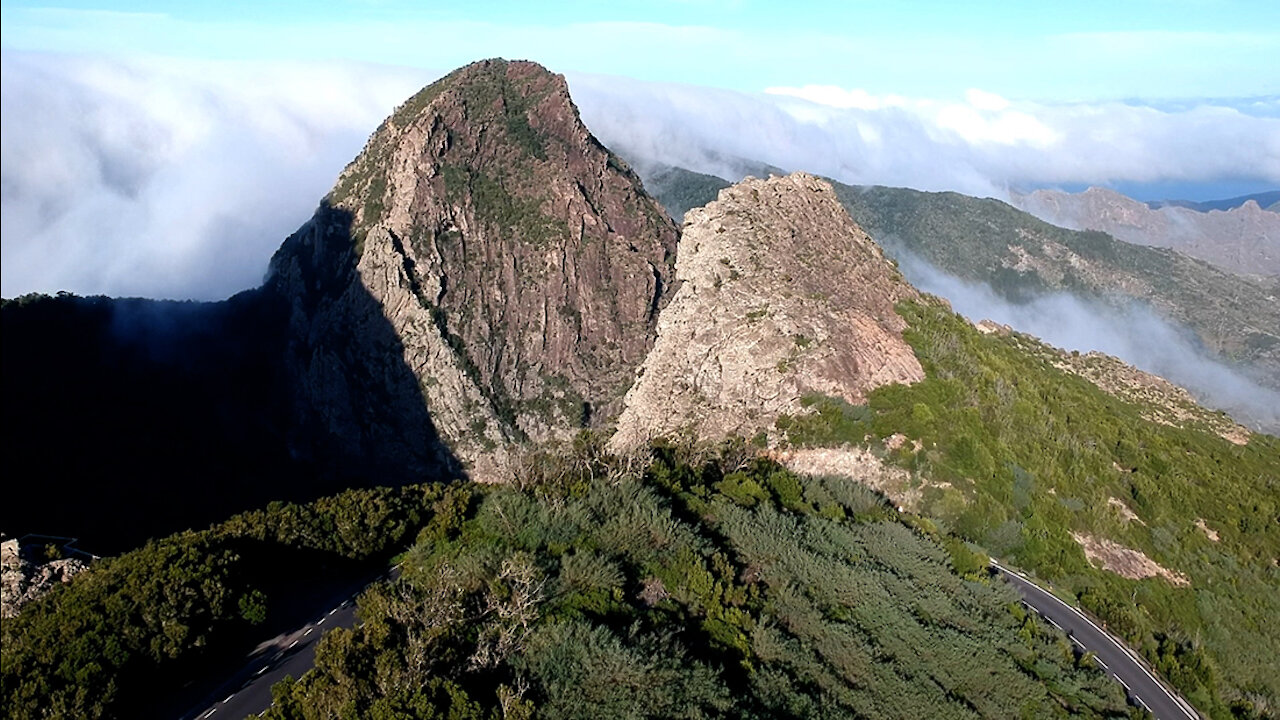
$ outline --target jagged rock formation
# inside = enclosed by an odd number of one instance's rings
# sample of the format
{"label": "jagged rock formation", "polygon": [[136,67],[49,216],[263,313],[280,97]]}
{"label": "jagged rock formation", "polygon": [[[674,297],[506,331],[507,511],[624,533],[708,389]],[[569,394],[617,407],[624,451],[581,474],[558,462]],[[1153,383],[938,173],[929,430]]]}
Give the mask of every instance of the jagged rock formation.
{"label": "jagged rock formation", "polygon": [[23,606],[39,598],[59,584],[69,582],[74,576],[89,567],[84,561],[74,558],[63,558],[42,562],[34,562],[25,557],[17,539],[6,539],[0,546],[0,617],[9,618],[17,616]]}
{"label": "jagged rock formation", "polygon": [[[450,467],[453,462],[437,440],[443,439],[476,479],[502,479],[512,442],[563,439],[581,427],[602,425],[618,414],[623,395],[652,342],[658,313],[670,295],[677,230],[627,166],[598,143],[582,124],[563,79],[531,62],[480,61],[454,72],[407,101],[374,133],[360,156],[344,172],[316,216],[288,239],[272,261],[267,287],[291,304],[289,370],[295,381],[301,418],[299,438],[328,438],[342,453],[417,472]],[[326,453],[313,442],[306,452]]]}
{"label": "jagged rock formation", "polygon": [[852,222],[827,182],[803,173],[761,180],[751,178],[721,192],[718,200],[687,213],[675,275],[681,284],[658,324],[658,338],[627,398],[612,445],[621,452],[639,447],[653,437],[689,432],[701,440],[736,434],[750,436],[772,425],[780,413],[800,413],[802,396],[817,393],[860,403],[870,389],[893,382],[911,383],[924,377],[920,364],[901,335],[906,323],[894,312],[897,301],[918,297],[873,241]]}
{"label": "jagged rock formation", "polygon": [[1252,199],[1233,209],[1202,212],[1191,208],[1169,205],[1155,209],[1146,204],[1109,189],[1092,187],[1080,193],[1068,193],[1057,190],[1038,190],[1028,194],[1014,194],[1011,199],[1012,204],[1050,223],[1064,228],[1105,232],[1121,240],[1135,244],[1169,248],[1206,261],[1235,273],[1274,276],[1280,275],[1280,214],[1263,208]]}

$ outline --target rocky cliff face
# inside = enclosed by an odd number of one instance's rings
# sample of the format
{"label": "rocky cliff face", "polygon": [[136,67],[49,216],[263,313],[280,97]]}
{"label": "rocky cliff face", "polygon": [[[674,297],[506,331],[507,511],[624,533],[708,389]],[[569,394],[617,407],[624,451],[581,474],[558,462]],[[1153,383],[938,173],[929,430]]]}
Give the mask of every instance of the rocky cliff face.
{"label": "rocky cliff face", "polygon": [[291,304],[288,361],[300,410],[300,438],[322,438],[302,451],[421,471],[456,468],[458,459],[476,480],[503,478],[513,442],[565,438],[581,427],[608,423],[621,408],[621,399],[652,342],[658,314],[671,293],[677,230],[626,165],[599,144],[582,124],[563,79],[530,62],[483,61],[454,72],[404,103],[372,136],[361,155],[347,168],[317,214],[285,243],[272,262],[267,288]]}
{"label": "rocky cliff face", "polygon": [[798,173],[764,180],[751,178],[720,192],[719,199],[686,215],[676,273],[680,287],[658,322],[658,338],[627,398],[613,443],[615,450],[629,451],[658,436],[684,434],[711,440],[731,434],[750,436],[772,426],[779,413],[800,413],[802,397],[814,392],[860,403],[870,389],[893,382],[910,383],[923,378],[922,368],[901,334],[906,325],[894,310],[896,302],[917,296],[869,236],[856,226],[839,203],[829,183],[809,175]]}
{"label": "rocky cliff face", "polygon": [[1250,200],[1232,210],[1201,212],[1186,207],[1167,206],[1154,209],[1143,203],[1111,190],[1094,187],[1074,194],[1053,190],[1041,190],[1011,198],[1012,204],[1052,224],[1071,229],[1100,231],[1134,244],[1171,248],[1211,263],[1235,273],[1274,276],[1280,275],[1280,214],[1260,207],[1257,202]]}

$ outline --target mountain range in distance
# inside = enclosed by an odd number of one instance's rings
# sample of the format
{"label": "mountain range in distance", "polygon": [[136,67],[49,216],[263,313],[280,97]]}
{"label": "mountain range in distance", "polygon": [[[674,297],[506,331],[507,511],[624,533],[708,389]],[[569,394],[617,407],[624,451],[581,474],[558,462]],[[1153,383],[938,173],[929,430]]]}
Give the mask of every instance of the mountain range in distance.
{"label": "mountain range in distance", "polygon": [[1146,204],[1153,209],[1159,209],[1165,207],[1181,207],[1201,212],[1209,212],[1214,210],[1227,211],[1240,207],[1249,201],[1255,202],[1259,207],[1275,212],[1280,212],[1280,190],[1272,190],[1217,200],[1202,201],[1184,200],[1169,200],[1147,201]]}
{"label": "mountain range in distance", "polygon": [[1065,353],[1011,327],[969,321],[914,285],[891,253],[902,246],[960,277],[989,283],[1011,299],[1068,289],[1108,303],[1139,299],[1184,322],[1221,357],[1264,375],[1277,361],[1274,288],[1178,253],[1050,226],[1006,204],[956,195],[841,185],[801,172],[730,182],[673,167],[638,173],[583,126],[564,80],[532,62],[484,61],[457,70],[413,96],[382,123],[307,221],[279,247],[263,286],[215,304],[59,296],[10,299],[3,305],[6,466],[21,477],[0,512],[4,528],[78,534],[116,551],[4,623],[6,705],[18,718],[52,705],[82,716],[147,715],[151,677],[182,677],[239,652],[277,605],[263,558],[374,559],[404,550],[402,576],[370,586],[359,603],[364,626],[325,635],[312,673],[279,685],[269,718],[339,715],[574,717],[598,713],[702,717],[1124,717],[1140,711],[1088,655],[1024,610],[986,567],[990,557],[1019,566],[1100,618],[1195,706],[1213,717],[1261,717],[1280,705],[1278,593],[1280,440],[1201,406],[1177,386],[1100,354]]}

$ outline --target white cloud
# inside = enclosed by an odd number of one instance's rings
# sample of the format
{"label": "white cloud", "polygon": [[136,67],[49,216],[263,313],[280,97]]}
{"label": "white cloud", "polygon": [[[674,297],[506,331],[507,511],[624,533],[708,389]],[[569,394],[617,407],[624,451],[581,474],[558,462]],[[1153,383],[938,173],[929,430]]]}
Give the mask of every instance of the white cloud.
{"label": "white cloud", "polygon": [[347,65],[125,62],[5,52],[0,67],[3,76],[0,177],[4,238],[0,271],[5,298],[32,291],[214,299],[258,284],[270,255],[288,233],[303,222],[382,117],[423,83],[422,73]]}
{"label": "white cloud", "polygon": [[816,86],[771,89],[763,96],[678,85],[632,82],[586,75],[571,75],[571,84],[588,125],[607,143],[627,148],[639,157],[713,173],[730,171],[716,159],[724,155],[760,160],[788,169],[804,169],[853,183],[894,185],[1004,197],[1011,186],[1083,183],[1209,181],[1245,178],[1280,183],[1280,119],[1265,110],[1275,107],[1274,98],[1251,98],[1240,109],[1222,104],[1188,103],[1164,109],[1122,102],[1053,104],[1014,101],[976,89],[966,93],[964,100],[878,96],[863,90]]}
{"label": "white cloud", "polygon": [[[302,223],[383,116],[438,73],[373,65],[122,60],[5,51],[3,61],[0,181],[3,197],[2,293],[7,297],[31,291],[213,298],[254,286],[281,240]],[[973,89],[961,99],[913,98],[818,86],[760,94],[574,74],[569,83],[587,124],[604,143],[638,157],[728,175],[735,156],[825,174],[844,181],[1003,196],[1010,185],[1259,178],[1280,183],[1280,123],[1277,98],[1250,98],[1242,109],[1189,103],[1161,109],[1120,103],[1059,105],[1025,103]]]}
{"label": "white cloud", "polygon": [[1190,333],[1173,325],[1144,306],[1134,303],[1119,309],[1088,302],[1066,293],[1047,294],[1024,304],[1014,304],[998,296],[986,285],[967,282],[941,271],[914,254],[890,243],[889,248],[907,279],[921,290],[947,298],[955,310],[975,321],[987,318],[1041,338],[1051,345],[1068,350],[1102,351],[1187,388],[1203,405],[1228,412],[1236,418],[1268,433],[1280,432],[1280,392],[1264,387],[1208,356]]}

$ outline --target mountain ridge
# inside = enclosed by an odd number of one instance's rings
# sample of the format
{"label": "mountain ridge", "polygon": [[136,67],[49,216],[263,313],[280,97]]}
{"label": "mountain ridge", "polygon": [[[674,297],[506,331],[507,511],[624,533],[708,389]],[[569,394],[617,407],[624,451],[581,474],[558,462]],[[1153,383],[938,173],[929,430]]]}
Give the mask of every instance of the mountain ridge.
{"label": "mountain ridge", "polygon": [[[220,377],[187,413],[201,416],[235,387],[241,363],[274,392],[262,418],[253,403],[227,409],[230,426],[196,439],[215,457],[264,418],[295,460],[397,487],[304,507],[273,503],[209,533],[180,533],[38,602],[33,657],[109,647],[117,631],[134,647],[199,654],[204,630],[182,636],[192,606],[167,583],[234,575],[233,550],[273,542],[379,555],[417,537],[400,578],[373,585],[362,601],[365,626],[328,635],[317,649],[317,672],[282,685],[270,717],[457,710],[460,717],[579,713],[604,696],[616,713],[687,708],[727,716],[745,701],[762,717],[846,710],[853,716],[1016,715],[1123,716],[1123,692],[1060,634],[1022,612],[1008,588],[986,576],[987,555],[1018,562],[1098,614],[1196,702],[1219,716],[1267,708],[1280,691],[1264,669],[1280,644],[1275,570],[1277,438],[1258,434],[1237,445],[1198,422],[1153,423],[1147,397],[1107,392],[1053,350],[1028,351],[1026,339],[978,328],[910,286],[849,209],[848,189],[802,173],[736,184],[685,218],[683,238],[636,175],[583,127],[562,79],[531,62],[483,61],[458,70],[409,100],[377,130],[311,219],[281,245],[263,288],[226,304],[165,316],[162,327],[238,309],[228,323],[184,344],[171,360],[189,386]],[[1045,253],[1019,255],[988,225],[1013,290],[1032,288],[1090,250],[1124,252],[1088,233],[1078,249],[1049,239]],[[28,393],[11,418],[63,386],[57,373],[26,382],[41,364],[26,335],[15,351],[9,326],[59,299],[5,304],[7,386]],[[244,587],[217,596],[217,622],[249,629],[265,609],[243,576]],[[37,708],[52,673],[75,701],[77,666],[21,665],[37,683],[10,684]],[[975,205],[950,197],[916,229],[944,242]],[[147,355],[174,335],[160,334],[124,359],[146,387]],[[126,616],[142,596],[160,598],[176,618]],[[72,397],[40,428],[68,454],[77,450],[57,423]],[[102,455],[126,481],[107,490],[126,505],[128,453]],[[108,633],[78,633],[79,622],[106,607]],[[235,337],[255,352],[201,355]],[[190,565],[173,578],[152,569],[176,555]],[[66,323],[51,321],[43,334],[70,348]],[[604,446],[616,418],[619,457]],[[111,366],[74,389],[112,380]],[[94,676],[109,685],[111,674],[91,656]],[[61,370],[102,350],[90,343]],[[440,484],[458,474],[490,485]],[[774,461],[810,463],[805,477]],[[1136,573],[1116,556],[1165,572]],[[129,586],[104,580],[114,566]],[[25,351],[22,379],[9,371]]]}
{"label": "mountain ridge", "polygon": [[1274,277],[1280,274],[1280,215],[1265,209],[1280,193],[1245,198],[1239,206],[1203,210],[1172,203],[1154,207],[1105,188],[1091,187],[1079,193],[1068,193],[1056,190],[1037,190],[1028,194],[1012,193],[1010,203],[1056,226],[1077,230],[1093,230],[1105,232],[1120,240],[1139,245],[1171,248],[1237,274]]}

